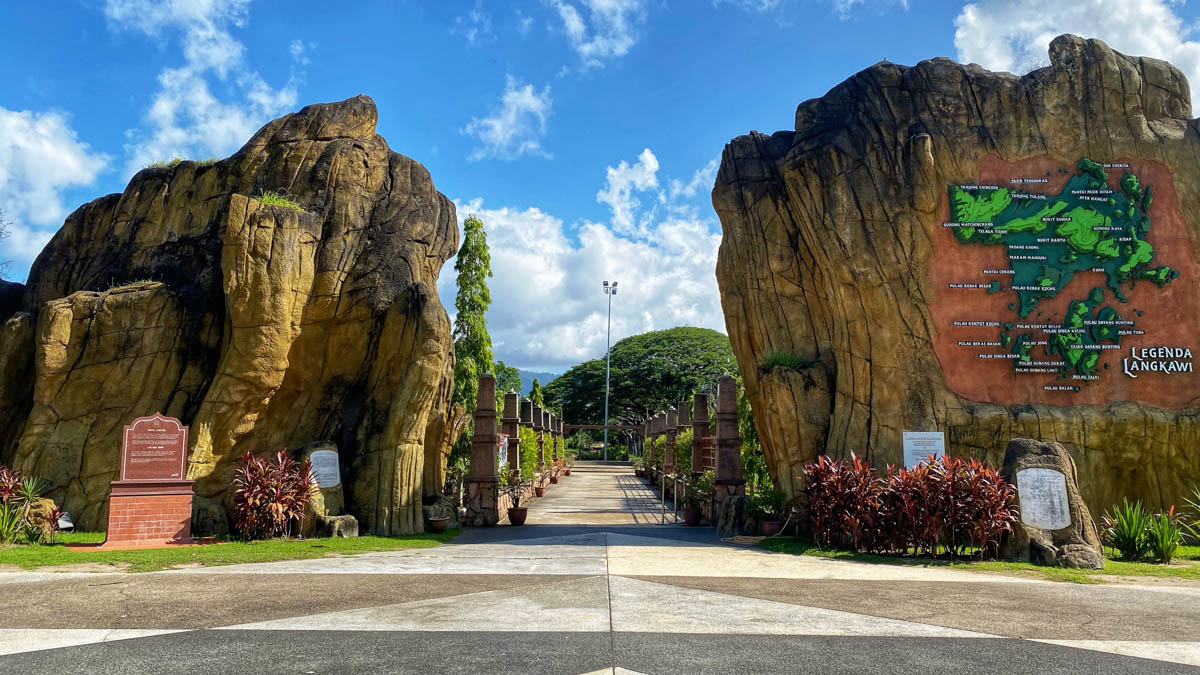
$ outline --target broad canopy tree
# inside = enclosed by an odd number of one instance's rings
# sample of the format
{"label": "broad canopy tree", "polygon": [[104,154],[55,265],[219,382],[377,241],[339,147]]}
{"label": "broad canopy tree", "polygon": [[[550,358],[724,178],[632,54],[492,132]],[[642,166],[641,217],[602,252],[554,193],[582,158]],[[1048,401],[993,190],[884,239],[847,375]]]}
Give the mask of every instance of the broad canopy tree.
{"label": "broad canopy tree", "polygon": [[[717,380],[724,375],[737,375],[736,362],[727,336],[713,330],[693,327],[680,327],[628,337],[612,346],[611,367],[610,423],[638,423],[644,418],[646,410],[659,411],[689,398],[693,393],[704,392],[715,394]],[[564,418],[574,423],[599,424],[604,420],[605,362],[601,357],[573,367],[544,387],[543,394],[549,406],[562,409]]]}

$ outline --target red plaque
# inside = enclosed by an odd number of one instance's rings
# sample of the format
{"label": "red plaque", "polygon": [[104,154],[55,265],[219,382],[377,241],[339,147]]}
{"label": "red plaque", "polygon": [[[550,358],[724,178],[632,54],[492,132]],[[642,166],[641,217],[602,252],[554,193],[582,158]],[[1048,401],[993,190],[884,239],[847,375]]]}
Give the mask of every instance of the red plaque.
{"label": "red plaque", "polygon": [[121,481],[145,481],[184,480],[187,445],[187,428],[176,419],[156,414],[152,416],[139,418],[124,428],[122,450]]}

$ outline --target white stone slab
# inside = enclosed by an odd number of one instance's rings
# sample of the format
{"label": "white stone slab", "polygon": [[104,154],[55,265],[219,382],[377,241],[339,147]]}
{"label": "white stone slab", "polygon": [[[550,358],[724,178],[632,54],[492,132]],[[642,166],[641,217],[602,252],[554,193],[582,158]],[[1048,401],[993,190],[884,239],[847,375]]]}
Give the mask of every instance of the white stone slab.
{"label": "white stone slab", "polygon": [[90,644],[140,638],[172,633],[187,632],[179,630],[126,629],[0,629],[0,655],[5,655]]}
{"label": "white stone slab", "polygon": [[335,487],[340,484],[340,471],[339,460],[337,452],[330,450],[315,450],[308,456],[312,464],[312,470],[318,486],[323,489]]}
{"label": "white stone slab", "polygon": [[1058,530],[1070,526],[1071,518],[1067,494],[1066,479],[1063,473],[1053,469],[1036,467],[1022,470],[1017,473],[1017,487],[1022,521],[1025,525],[1050,530]]}

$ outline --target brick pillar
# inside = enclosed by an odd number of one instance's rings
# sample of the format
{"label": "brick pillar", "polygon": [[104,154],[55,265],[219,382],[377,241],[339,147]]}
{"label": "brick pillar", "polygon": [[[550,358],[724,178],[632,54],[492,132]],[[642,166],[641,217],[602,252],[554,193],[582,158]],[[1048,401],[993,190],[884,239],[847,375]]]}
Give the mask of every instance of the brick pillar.
{"label": "brick pillar", "polygon": [[536,435],[537,445],[537,460],[536,464],[539,470],[545,465],[545,443],[543,421],[544,423],[544,412],[540,406],[533,405],[532,416],[532,428]]}
{"label": "brick pillar", "polygon": [[692,474],[698,475],[706,470],[706,456],[711,450],[711,444],[708,406],[709,396],[702,393],[694,395],[693,400],[692,423],[693,435]]}
{"label": "brick pillar", "polygon": [[669,407],[666,413],[665,422],[665,431],[666,437],[664,457],[664,469],[667,474],[675,474],[675,444],[677,432],[677,410],[673,407]]}
{"label": "brick pillar", "polygon": [[520,446],[519,441],[519,395],[515,392],[505,393],[501,425],[501,433],[508,437],[508,466],[510,471],[520,473],[519,459]]}
{"label": "brick pillar", "polygon": [[550,415],[550,430],[551,452],[551,464],[557,464],[559,458],[558,453],[558,442],[557,425],[558,421],[556,416],[552,413]]}
{"label": "brick pillar", "polygon": [[725,376],[719,379],[716,412],[714,416],[715,427],[716,474],[714,494],[714,513],[720,513],[721,505],[727,496],[740,495],[744,494],[744,481],[742,475],[740,452],[740,439],[737,420],[736,385],[732,377]]}
{"label": "brick pillar", "polygon": [[499,519],[497,459],[498,449],[497,416],[495,408],[495,381],[493,375],[485,374],[479,378],[477,405],[474,415],[474,433],[472,439],[472,451],[468,482],[468,500],[466,524],[472,526],[495,526]]}
{"label": "brick pillar", "polygon": [[554,450],[553,454],[555,462],[565,459],[565,456],[562,439],[562,421],[557,415],[554,419]]}

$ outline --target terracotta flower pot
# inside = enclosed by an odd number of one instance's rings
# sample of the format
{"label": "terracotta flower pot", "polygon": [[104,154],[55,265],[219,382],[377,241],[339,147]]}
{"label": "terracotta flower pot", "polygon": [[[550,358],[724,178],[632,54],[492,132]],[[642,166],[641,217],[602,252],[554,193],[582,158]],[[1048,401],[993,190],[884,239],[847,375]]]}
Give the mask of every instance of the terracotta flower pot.
{"label": "terracotta flower pot", "polygon": [[569,476],[571,475],[571,470],[570,468],[566,468],[565,470],[564,468],[564,475]]}
{"label": "terracotta flower pot", "polygon": [[635,476],[641,478],[645,477],[645,473],[644,469],[635,469]]}
{"label": "terracotta flower pot", "polygon": [[701,512],[698,508],[683,507],[682,511],[686,526],[693,527],[698,526],[701,521]]}
{"label": "terracotta flower pot", "polygon": [[540,486],[534,488],[535,496],[538,497],[543,497],[547,488]]}
{"label": "terracotta flower pot", "polygon": [[762,521],[760,524],[760,534],[764,536],[772,536],[779,533],[781,529],[781,523],[778,521]]}
{"label": "terracotta flower pot", "polygon": [[512,526],[521,526],[525,524],[527,516],[527,507],[517,507],[508,509],[508,517]]}
{"label": "terracotta flower pot", "polygon": [[428,527],[430,532],[435,533],[442,533],[447,530],[450,519],[447,515],[442,517],[436,517],[428,519]]}
{"label": "terracotta flower pot", "polygon": [[558,476],[552,476],[550,479],[550,483],[553,484],[557,484],[559,480]]}

